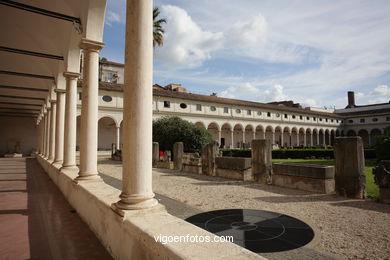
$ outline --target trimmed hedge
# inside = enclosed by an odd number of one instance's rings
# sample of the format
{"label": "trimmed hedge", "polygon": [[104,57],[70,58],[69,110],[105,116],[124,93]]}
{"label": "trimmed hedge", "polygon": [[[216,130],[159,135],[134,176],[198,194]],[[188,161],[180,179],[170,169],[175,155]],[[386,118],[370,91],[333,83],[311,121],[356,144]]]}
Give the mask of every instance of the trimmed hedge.
{"label": "trimmed hedge", "polygon": [[[289,158],[293,159],[318,158],[329,158],[334,159],[334,154],[333,149],[305,149],[299,148],[301,149],[281,149],[272,151],[272,158],[277,159],[285,159]],[[251,157],[251,149],[221,149],[223,156],[238,157]],[[376,158],[375,149],[364,149],[365,159],[371,158],[369,159]]]}

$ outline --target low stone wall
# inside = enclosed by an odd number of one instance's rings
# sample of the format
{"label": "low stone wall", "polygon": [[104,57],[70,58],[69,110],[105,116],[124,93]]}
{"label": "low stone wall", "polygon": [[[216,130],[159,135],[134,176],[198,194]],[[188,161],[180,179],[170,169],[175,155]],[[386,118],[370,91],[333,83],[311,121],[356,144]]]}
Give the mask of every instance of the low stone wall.
{"label": "low stone wall", "polygon": [[187,173],[200,174],[202,173],[201,164],[201,158],[199,154],[197,153],[184,153],[182,156],[182,171]]}
{"label": "low stone wall", "polygon": [[231,157],[216,157],[215,160],[217,166],[216,171],[216,176],[233,179],[248,181],[253,181],[252,168],[252,162],[251,158]]}
{"label": "low stone wall", "polygon": [[272,183],[278,186],[298,189],[312,192],[329,194],[335,192],[335,178],[334,180],[335,172],[333,166],[307,165],[303,164],[285,163],[273,163],[273,168]]}
{"label": "low stone wall", "polygon": [[119,200],[120,191],[103,182],[96,182],[76,183],[72,180],[77,176],[77,172],[63,172],[38,155],[37,159],[53,181],[58,187],[72,206],[86,223],[105,247],[115,259],[238,259],[266,259],[260,256],[232,243],[172,243],[164,244],[156,242],[154,238],[160,235],[167,236],[216,236],[183,220],[168,214],[162,206],[147,210],[126,211],[123,218],[111,209],[111,205]]}

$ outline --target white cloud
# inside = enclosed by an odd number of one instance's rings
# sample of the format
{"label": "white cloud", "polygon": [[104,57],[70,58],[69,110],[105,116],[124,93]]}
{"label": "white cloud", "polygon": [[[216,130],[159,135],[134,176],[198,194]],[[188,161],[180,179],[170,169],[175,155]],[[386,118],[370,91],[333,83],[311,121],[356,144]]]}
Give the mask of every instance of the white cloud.
{"label": "white cloud", "polygon": [[261,93],[260,89],[257,88],[248,82],[241,84],[238,86],[231,87],[219,93],[221,97],[237,99],[255,100],[259,99]]}
{"label": "white cloud", "polygon": [[106,15],[106,24],[110,26],[114,23],[119,23],[123,22],[121,20],[121,16],[119,14],[112,11],[108,11]]}
{"label": "white cloud", "polygon": [[270,88],[265,91],[264,93],[266,102],[279,101],[283,101],[288,99],[288,97],[284,94],[283,89],[285,88],[281,85],[279,84],[275,84],[277,85],[274,85]]}
{"label": "white cloud", "polygon": [[211,58],[211,53],[216,50],[222,47],[223,34],[220,32],[215,33],[203,30],[195,23],[185,10],[175,6],[165,5],[161,7],[162,17],[166,17],[167,21],[168,21],[165,27],[166,32],[164,38],[164,43],[163,47],[157,49],[156,53],[156,57],[161,60],[170,65],[178,67],[193,67],[200,66],[205,61]]}
{"label": "white cloud", "polygon": [[267,30],[267,24],[265,19],[260,13],[249,20],[236,22],[226,33],[226,39],[227,43],[226,44],[231,46],[235,48],[244,48],[250,46],[261,44],[265,39],[266,34]]}
{"label": "white cloud", "polygon": [[368,94],[371,96],[390,96],[390,87],[389,87],[386,85],[380,85],[374,88],[375,89]]}

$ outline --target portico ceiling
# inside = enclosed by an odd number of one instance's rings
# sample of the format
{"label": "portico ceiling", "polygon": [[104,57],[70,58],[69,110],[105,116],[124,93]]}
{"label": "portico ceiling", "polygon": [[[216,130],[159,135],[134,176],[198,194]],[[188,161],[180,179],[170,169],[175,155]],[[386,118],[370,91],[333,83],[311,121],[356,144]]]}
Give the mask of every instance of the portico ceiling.
{"label": "portico ceiling", "polygon": [[[60,78],[64,71],[78,72],[80,50],[78,44],[83,37],[101,41],[102,29],[104,18],[105,0],[89,0],[85,1],[73,0],[20,0],[14,1],[0,0],[0,115],[38,116],[33,109],[41,109],[43,104],[47,102],[49,98],[55,98],[53,91],[54,87],[65,88],[64,83],[59,87]],[[95,26],[87,25],[88,20],[94,20]],[[96,21],[96,17],[101,18]]]}

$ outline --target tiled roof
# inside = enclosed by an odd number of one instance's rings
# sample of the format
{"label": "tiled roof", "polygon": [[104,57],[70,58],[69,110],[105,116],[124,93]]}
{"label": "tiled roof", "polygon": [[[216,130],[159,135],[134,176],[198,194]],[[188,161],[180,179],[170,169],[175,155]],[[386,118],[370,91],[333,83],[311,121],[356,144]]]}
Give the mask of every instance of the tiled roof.
{"label": "tiled roof", "polygon": [[345,117],[352,116],[360,116],[362,117],[368,115],[366,116],[371,116],[375,114],[376,115],[386,114],[390,113],[390,108],[385,108],[381,109],[375,109],[363,111],[349,112],[343,113],[341,113],[339,114]]}

